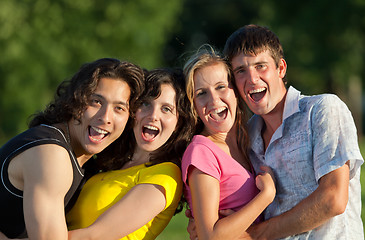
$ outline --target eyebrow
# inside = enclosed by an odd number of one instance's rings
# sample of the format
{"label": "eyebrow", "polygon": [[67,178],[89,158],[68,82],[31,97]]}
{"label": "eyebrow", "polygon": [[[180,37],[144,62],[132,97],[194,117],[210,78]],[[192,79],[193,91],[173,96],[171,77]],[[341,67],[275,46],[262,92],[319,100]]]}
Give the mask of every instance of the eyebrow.
{"label": "eyebrow", "polygon": [[[114,101],[113,104],[118,104],[123,105],[127,107],[129,107],[129,103],[128,102],[120,101]],[[99,94],[95,93],[92,94],[92,95],[102,99],[105,100],[107,99],[103,96]]]}
{"label": "eyebrow", "polygon": [[175,102],[171,103],[167,102],[162,103],[162,106],[165,105],[166,105],[172,108],[173,109],[177,108],[176,107],[176,106]]}
{"label": "eyebrow", "polygon": [[254,66],[262,64],[266,64],[269,62],[267,61],[257,61],[259,62],[255,62],[251,64],[245,65],[243,65],[243,64],[233,69],[233,73],[234,72],[240,69],[245,68],[249,66]]}

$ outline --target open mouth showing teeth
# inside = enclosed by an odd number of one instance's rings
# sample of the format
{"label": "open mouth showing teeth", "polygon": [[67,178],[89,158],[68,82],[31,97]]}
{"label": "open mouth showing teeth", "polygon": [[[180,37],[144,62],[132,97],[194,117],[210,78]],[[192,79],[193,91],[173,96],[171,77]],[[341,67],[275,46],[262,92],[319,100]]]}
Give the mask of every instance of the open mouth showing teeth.
{"label": "open mouth showing teeth", "polygon": [[144,127],[143,125],[142,132],[143,136],[146,141],[152,141],[159,133],[160,132],[158,128],[154,126],[149,125],[145,125]]}
{"label": "open mouth showing teeth", "polygon": [[94,141],[100,141],[104,138],[109,134],[109,132],[96,127],[89,127],[89,134],[90,138]]}
{"label": "open mouth showing teeth", "polygon": [[228,110],[226,107],[223,107],[216,109],[209,114],[209,115],[213,120],[217,121],[224,120],[226,118]]}
{"label": "open mouth showing teeth", "polygon": [[265,95],[267,91],[267,89],[265,88],[260,88],[258,89],[257,89],[249,91],[249,94],[250,98],[256,102],[260,101]]}

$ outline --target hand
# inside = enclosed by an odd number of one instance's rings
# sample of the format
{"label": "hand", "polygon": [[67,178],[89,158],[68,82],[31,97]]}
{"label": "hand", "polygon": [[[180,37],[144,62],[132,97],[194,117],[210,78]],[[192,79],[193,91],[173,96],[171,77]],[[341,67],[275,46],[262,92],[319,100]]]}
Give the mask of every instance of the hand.
{"label": "hand", "polygon": [[219,213],[220,217],[226,217],[236,212],[231,209],[221,209],[223,210],[219,210]]}
{"label": "hand", "polygon": [[264,173],[269,173],[271,176],[274,182],[275,183],[276,183],[276,179],[275,178],[274,173],[270,167],[263,165],[261,167],[260,165],[260,170]]}
{"label": "hand", "polygon": [[256,185],[259,190],[264,193],[265,191],[268,195],[269,199],[271,199],[272,202],[274,198],[276,193],[275,182],[272,171],[269,167],[265,166],[261,166],[260,169],[264,171],[264,172],[259,173],[256,177]]}
{"label": "hand", "polygon": [[190,240],[197,240],[198,238],[197,234],[196,227],[193,216],[192,215],[192,211],[190,209],[186,209],[185,213],[186,217],[190,218],[189,219],[188,226],[187,225],[187,230],[189,234]]}

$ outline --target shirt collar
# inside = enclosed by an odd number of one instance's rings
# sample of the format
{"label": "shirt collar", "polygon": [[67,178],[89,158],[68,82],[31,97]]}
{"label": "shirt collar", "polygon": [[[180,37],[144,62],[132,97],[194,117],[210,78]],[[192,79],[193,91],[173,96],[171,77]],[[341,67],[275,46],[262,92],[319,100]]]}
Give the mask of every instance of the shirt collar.
{"label": "shirt collar", "polygon": [[283,121],[295,113],[300,111],[299,106],[299,101],[301,92],[295,89],[294,87],[290,86],[287,92],[286,98],[284,106],[283,119]]}
{"label": "shirt collar", "polygon": [[[283,117],[283,121],[295,113],[300,111],[299,107],[300,91],[296,90],[294,87],[290,86],[287,92],[285,101],[284,106]],[[263,149],[261,134],[262,129],[264,122],[261,116],[254,114],[249,121],[249,128],[248,130],[250,138],[252,142],[252,146],[258,147]],[[280,130],[278,131],[281,131],[281,127],[282,125],[281,124],[279,128]]]}

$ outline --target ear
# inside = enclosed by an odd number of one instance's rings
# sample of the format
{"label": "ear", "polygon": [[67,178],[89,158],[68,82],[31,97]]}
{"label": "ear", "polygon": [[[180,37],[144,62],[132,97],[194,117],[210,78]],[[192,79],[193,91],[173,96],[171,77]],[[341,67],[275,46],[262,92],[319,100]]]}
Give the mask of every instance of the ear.
{"label": "ear", "polygon": [[282,57],[279,62],[279,68],[278,66],[279,72],[279,77],[283,79],[284,78],[286,74],[287,66],[286,62]]}

